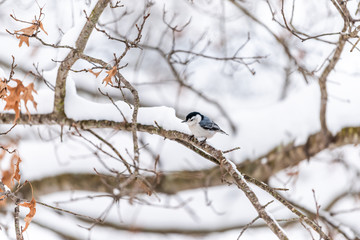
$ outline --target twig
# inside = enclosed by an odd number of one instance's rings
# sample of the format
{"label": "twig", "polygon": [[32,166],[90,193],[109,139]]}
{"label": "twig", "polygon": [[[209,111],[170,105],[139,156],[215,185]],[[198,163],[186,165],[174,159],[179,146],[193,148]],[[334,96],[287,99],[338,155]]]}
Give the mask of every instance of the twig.
{"label": "twig", "polygon": [[32,75],[37,79],[44,82],[46,86],[48,86],[49,89],[53,91],[55,91],[55,86],[44,78],[42,74],[42,72],[41,74],[38,68],[38,65],[33,64],[33,65],[35,69],[36,73],[34,73],[31,71],[28,73]]}
{"label": "twig", "polygon": [[19,220],[19,212],[20,214],[19,206],[18,204],[20,203],[20,199],[16,199],[15,205],[14,216],[15,229],[16,235],[16,239],[19,240],[23,240],[23,238],[20,227]]}
{"label": "twig", "polygon": [[316,190],[312,189],[313,196],[316,210],[316,217],[315,221],[319,224],[317,221],[317,218],[318,220],[320,215],[319,211],[321,206],[319,205],[317,200],[316,198],[315,191]]}
{"label": "twig", "polygon": [[12,151],[10,151],[6,148],[2,146],[0,146],[0,150],[1,149],[9,153],[10,154],[12,154],[16,152],[16,149],[15,149]]}
{"label": "twig", "polygon": [[67,213],[83,219],[88,219],[92,221],[97,223],[101,223],[103,222],[102,220],[98,218],[94,218],[84,215],[80,214],[67,210],[53,206],[50,205],[42,202],[37,201],[37,204],[39,204],[48,208],[61,212]]}
{"label": "twig", "polygon": [[[123,118],[124,122],[128,123],[127,122],[127,120],[120,108],[119,108],[112,98],[108,93],[103,93],[99,87],[98,90],[103,96],[109,97],[108,98],[111,102],[116,108]],[[125,97],[123,94],[123,98],[125,99]]]}
{"label": "twig", "polygon": [[9,77],[7,81],[8,82],[12,79],[14,74],[15,74],[15,69],[17,66],[17,64],[15,64],[15,58],[12,54],[12,63],[11,65]]}
{"label": "twig", "polygon": [[13,124],[11,128],[5,132],[0,133],[0,135],[5,135],[9,133],[13,128],[16,128],[14,127],[18,124],[16,123],[14,124]]}
{"label": "twig", "polygon": [[259,219],[261,218],[258,216],[254,218],[250,223],[246,224],[240,233],[237,239],[238,240],[239,240],[245,231]]}
{"label": "twig", "polygon": [[125,166],[129,173],[132,174],[132,171],[129,164],[127,162],[117,150],[115,147],[103,138],[90,129],[83,129],[86,131],[90,133],[98,139],[107,145],[119,158]]}
{"label": "twig", "polygon": [[223,151],[223,155],[224,154],[234,151],[242,149],[240,147],[236,147],[225,151]]}

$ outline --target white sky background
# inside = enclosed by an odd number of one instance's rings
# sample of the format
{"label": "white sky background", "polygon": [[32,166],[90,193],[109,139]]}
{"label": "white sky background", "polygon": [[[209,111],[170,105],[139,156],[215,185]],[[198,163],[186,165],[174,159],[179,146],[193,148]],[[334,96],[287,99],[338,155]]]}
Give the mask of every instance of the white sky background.
{"label": "white sky background", "polygon": [[[194,6],[187,1],[163,1],[157,0],[152,8],[150,17],[144,28],[143,42],[153,45],[159,42],[160,34],[166,27],[161,18],[164,4],[170,18],[174,13],[179,14],[173,24],[184,25],[190,17],[192,22],[178,37],[176,49],[186,49],[204,33],[205,37],[193,51],[201,51],[208,41],[212,42],[204,54],[215,56],[231,56],[247,39],[249,33],[251,39],[240,52],[238,56],[265,56],[260,62],[249,66],[257,72],[253,76],[243,65],[200,59],[192,62],[184,74],[189,84],[219,102],[237,126],[238,132],[233,134],[227,121],[215,107],[185,89],[178,97],[178,87],[169,69],[157,53],[150,51],[130,50],[123,63],[129,65],[120,72],[138,89],[141,102],[156,107],[140,109],[138,121],[144,124],[157,123],[167,129],[190,132],[178,117],[182,117],[191,111],[199,111],[215,120],[231,136],[217,135],[208,142],[223,151],[240,145],[241,149],[228,155],[236,164],[248,158],[255,159],[280,144],[293,141],[297,144],[303,144],[309,135],[320,130],[319,114],[320,92],[316,79],[311,79],[307,85],[300,74],[293,69],[290,85],[285,99],[280,99],[285,74],[284,69],[288,62],[283,50],[271,35],[262,27],[251,21],[229,3],[225,3],[225,33],[220,27],[222,22],[213,16],[220,16],[221,1],[194,1]],[[190,200],[186,208],[181,210],[141,205],[131,205],[125,200],[121,201],[118,209],[112,210],[106,220],[119,224],[158,228],[209,229],[248,223],[257,215],[240,190],[233,187],[223,186],[208,189],[209,198],[218,214],[206,204],[204,190],[186,191],[174,196],[145,197],[148,201],[160,206],[177,206],[183,201]],[[41,127],[17,126],[8,136],[22,137],[18,149],[23,161],[21,169],[22,179],[30,180],[68,172],[93,172],[94,168],[106,172],[80,139],[64,135],[64,142],[59,142],[60,127]],[[301,203],[310,209],[315,210],[312,188],[320,205],[324,205],[338,193],[358,189],[359,186],[348,186],[359,170],[359,147],[347,146],[340,149],[322,152],[308,162],[304,161],[296,169],[300,173],[295,182],[288,176],[289,169],[271,179],[271,186],[292,188],[285,196]],[[6,33],[5,29],[12,31],[27,27],[10,19],[9,14],[13,12],[19,19],[30,20],[39,12],[35,1],[6,1],[0,7],[0,40],[2,47],[0,51],[0,62],[11,63],[11,55],[15,56],[16,62],[22,69],[33,70],[33,63],[38,64],[48,82],[55,83],[58,64],[50,60],[62,60],[69,50],[44,47],[35,39],[30,39],[30,47],[18,47],[18,39]],[[340,61],[329,77],[328,86],[329,98],[327,120],[329,129],[333,134],[346,126],[358,126],[360,121],[359,69],[360,55],[359,51],[350,52],[351,45],[347,44]],[[105,98],[92,98],[85,91],[96,92],[98,87],[118,99],[119,93],[101,84],[105,72],[96,79],[91,73],[71,73],[68,79],[65,111],[67,116],[76,120],[89,119],[105,119],[122,121],[122,117],[113,105]],[[46,42],[73,45],[76,38],[85,21],[83,10],[89,13],[96,2],[92,0],[89,7],[82,1],[49,1],[37,1],[41,7],[45,4],[43,25],[48,34],[40,33],[40,37]],[[278,35],[289,40],[292,53],[301,64],[312,70],[318,69],[335,46],[311,40],[303,42],[295,38],[273,21],[270,11],[265,1],[249,1],[248,6],[256,16]],[[312,34],[341,31],[342,19],[331,4],[324,0],[312,2],[296,1],[294,24],[299,30]],[[141,134],[151,149],[158,151],[161,157],[161,170],[168,171],[206,169],[214,165],[176,143],[154,136]],[[39,205],[35,220],[45,225],[55,227],[85,240],[90,232],[76,225],[90,226],[66,215],[58,215]],[[105,23],[127,10],[133,13],[116,23],[120,32],[134,38],[136,31],[132,24],[134,20],[143,10],[143,1],[129,1],[121,1],[127,8],[113,10],[107,9],[100,19],[100,23]],[[111,62],[115,51],[120,56],[124,45],[110,40],[102,34],[94,31],[85,50],[86,54]],[[91,239],[121,239],[199,239],[180,235],[163,235],[120,232],[96,226],[90,233]],[[64,208],[97,218],[108,204],[107,199],[96,199],[60,204]],[[48,113],[52,111],[53,93],[45,84],[37,83],[38,95],[34,96],[38,104],[38,113]],[[96,130],[106,136],[126,156],[126,149],[132,149],[131,133]],[[58,239],[53,234],[32,223],[25,235],[25,239]],[[41,197],[42,201],[50,204],[77,196],[95,195],[87,192],[72,193],[66,192]],[[247,230],[241,239],[277,239],[269,230]],[[355,228],[360,219],[360,213],[338,215],[335,221],[343,222]],[[241,230],[233,230],[208,236],[203,239],[236,239]],[[274,202],[268,209],[277,218],[294,217]],[[309,239],[309,234],[304,230],[286,229],[290,239]],[[144,167],[152,166],[154,160],[147,152],[141,152],[141,162]],[[359,207],[359,203],[343,200],[335,208],[344,209]],[[123,101],[117,101],[118,106],[130,121],[132,112]],[[349,170],[332,160],[340,154],[353,170]],[[162,40],[161,47],[171,49],[171,37],[168,33]],[[263,204],[271,199],[266,194],[254,188]],[[28,83],[34,80],[29,76],[24,76],[20,71],[14,76]],[[87,68],[92,66],[79,60],[74,67],[78,69]],[[109,159],[107,163],[114,168],[122,166]],[[6,223],[10,217],[0,217],[0,223]],[[227,39],[226,50],[221,43],[222,39]],[[7,77],[10,69],[1,66]],[[146,84],[160,81],[168,81],[163,84]],[[335,42],[338,36],[325,38]],[[10,126],[0,126],[1,133]],[[1,230],[0,239],[7,239]],[[285,10],[290,14],[291,4]],[[0,110],[6,104],[0,101]],[[30,111],[36,112],[30,104]],[[195,218],[190,212],[195,212]]]}

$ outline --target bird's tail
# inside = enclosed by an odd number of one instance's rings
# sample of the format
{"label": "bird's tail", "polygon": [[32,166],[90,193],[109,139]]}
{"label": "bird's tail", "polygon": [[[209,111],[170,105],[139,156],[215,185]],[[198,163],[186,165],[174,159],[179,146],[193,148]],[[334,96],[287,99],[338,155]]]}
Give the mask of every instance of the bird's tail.
{"label": "bird's tail", "polygon": [[220,132],[221,133],[229,136],[229,134],[228,134],[224,131],[220,129],[219,133]]}

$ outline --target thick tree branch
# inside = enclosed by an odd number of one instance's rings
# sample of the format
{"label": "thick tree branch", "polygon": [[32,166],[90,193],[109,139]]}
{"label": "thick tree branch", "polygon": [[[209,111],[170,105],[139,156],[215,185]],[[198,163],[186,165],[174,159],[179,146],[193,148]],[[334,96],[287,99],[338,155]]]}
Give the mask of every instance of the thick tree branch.
{"label": "thick tree branch", "polygon": [[261,218],[265,221],[268,226],[279,239],[284,240],[289,239],[286,234],[275,219],[266,211],[264,206],[260,203],[257,197],[250,187],[248,185],[243,175],[236,169],[236,165],[234,164],[230,161],[223,157],[222,156],[221,163],[220,167],[221,166],[226,169],[226,170],[233,178],[235,182],[235,183],[245,194],[258,213],[260,218]]}
{"label": "thick tree branch", "polygon": [[348,38],[346,35],[340,35],[337,46],[333,55],[328,64],[325,68],[320,76],[318,82],[319,82],[321,97],[320,114],[320,118],[321,130],[324,137],[327,142],[331,138],[331,134],[328,129],[326,121],[327,104],[328,98],[327,88],[326,84],[328,76],[332,72],[340,58],[342,52],[344,48],[346,42]]}
{"label": "thick tree branch", "polygon": [[64,119],[65,114],[64,109],[64,104],[66,85],[66,80],[69,71],[74,63],[79,59],[79,55],[83,52],[85,48],[91,33],[93,30],[100,16],[108,4],[110,0],[99,0],[95,6],[77,39],[75,46],[76,46],[76,50],[71,50],[69,53],[61,63],[59,67],[56,80],[55,93],[54,108],[54,112],[58,117],[60,119]]}

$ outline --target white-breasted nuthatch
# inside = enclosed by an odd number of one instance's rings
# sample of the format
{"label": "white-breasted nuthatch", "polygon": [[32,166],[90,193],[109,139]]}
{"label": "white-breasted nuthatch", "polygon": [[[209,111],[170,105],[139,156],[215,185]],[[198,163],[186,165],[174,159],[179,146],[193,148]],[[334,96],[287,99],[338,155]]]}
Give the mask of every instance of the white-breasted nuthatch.
{"label": "white-breasted nuthatch", "polygon": [[205,138],[203,141],[205,142],[207,138],[211,138],[215,133],[219,132],[228,135],[228,134],[221,129],[217,124],[207,117],[198,112],[192,112],[187,115],[185,120],[183,121],[182,122],[187,124],[194,137],[199,138]]}

